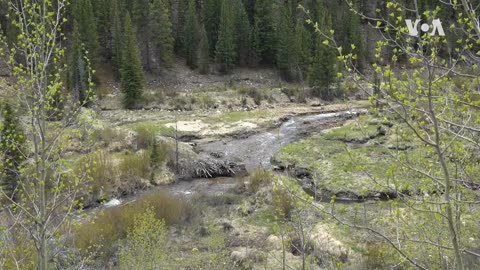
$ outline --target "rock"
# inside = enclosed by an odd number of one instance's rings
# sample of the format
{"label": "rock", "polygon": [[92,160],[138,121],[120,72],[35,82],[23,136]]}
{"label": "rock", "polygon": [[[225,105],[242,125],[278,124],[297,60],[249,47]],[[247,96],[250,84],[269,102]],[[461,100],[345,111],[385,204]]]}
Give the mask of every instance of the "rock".
{"label": "rock", "polygon": [[383,136],[385,136],[387,131],[388,130],[384,127],[386,126],[381,125],[377,127],[378,135]]}
{"label": "rock", "polygon": [[216,159],[222,158],[224,157],[224,153],[220,152],[210,152],[209,155],[214,158],[218,158]]}
{"label": "rock", "polygon": [[301,179],[306,178],[311,179],[312,177],[310,171],[306,168],[299,167],[295,167],[295,169],[294,174],[296,178],[300,178]]}

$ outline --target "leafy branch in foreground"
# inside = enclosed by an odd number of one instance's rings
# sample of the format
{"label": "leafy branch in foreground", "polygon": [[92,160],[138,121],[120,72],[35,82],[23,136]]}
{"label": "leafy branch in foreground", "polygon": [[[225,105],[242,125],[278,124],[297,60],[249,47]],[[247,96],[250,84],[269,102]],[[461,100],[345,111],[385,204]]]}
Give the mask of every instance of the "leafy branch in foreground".
{"label": "leafy branch in foreground", "polygon": [[[480,99],[479,58],[474,55],[479,53],[480,35],[479,27],[472,16],[475,12],[472,1],[465,0],[455,4],[441,3],[431,11],[419,10],[418,6],[392,1],[387,2],[383,11],[378,9],[375,17],[364,15],[348,0],[351,10],[371,27],[376,28],[381,37],[378,41],[374,61],[369,68],[358,69],[356,48],[352,45],[348,53],[335,40],[333,31],[325,30],[315,23],[316,33],[325,39],[325,43],[337,51],[339,60],[345,70],[338,77],[346,76],[365,92],[377,106],[372,110],[376,115],[405,126],[410,131],[399,134],[398,141],[410,141],[409,149],[395,149],[390,152],[392,166],[384,177],[389,179],[391,192],[400,193],[399,199],[388,202],[389,210],[382,211],[381,216],[352,223],[346,219],[344,213],[335,210],[333,202],[331,211],[324,211],[341,223],[374,233],[398,252],[404,261],[420,269],[438,268],[449,269],[465,269],[471,267],[471,257],[479,257],[475,250],[478,245],[478,224],[480,215],[476,206],[480,203],[478,195],[479,182],[476,177],[480,172],[478,157],[480,150]],[[450,26],[447,35],[455,35],[459,37],[455,44],[449,43],[446,37],[425,33],[418,37],[410,36],[404,19],[422,16],[427,22],[436,18],[446,9],[452,12],[452,19],[443,23]],[[411,188],[405,193],[400,187],[408,182]],[[368,174],[369,168],[358,168]],[[373,72],[374,82],[370,83]]]}
{"label": "leafy branch in foreground", "polygon": [[[6,58],[11,74],[0,82],[5,88],[5,94],[18,111],[22,123],[27,144],[24,151],[17,151],[18,159],[23,161],[20,165],[9,167],[15,171],[10,176],[15,178],[16,188],[14,199],[2,192],[7,201],[6,206],[7,219],[3,223],[7,228],[2,235],[8,245],[15,244],[16,248],[9,249],[6,256],[3,252],[1,258],[11,262],[22,263],[15,268],[29,269],[34,267],[41,270],[50,269],[54,257],[63,251],[60,247],[65,247],[60,243],[66,239],[61,237],[62,233],[68,232],[72,211],[80,205],[79,196],[88,189],[86,173],[77,174],[67,164],[66,154],[71,140],[84,140],[89,137],[92,127],[88,119],[83,113],[82,105],[89,101],[91,96],[91,84],[87,82],[83,94],[84,100],[77,99],[71,103],[63,83],[66,71],[66,65],[62,64],[65,57],[65,51],[60,42],[66,38],[61,28],[66,21],[64,16],[68,2],[64,0],[46,0],[38,1],[16,0],[6,2],[9,8],[10,22],[14,28],[18,29],[18,36],[8,51],[1,51]],[[36,258],[32,257],[29,249],[19,251],[19,242],[28,247],[33,247]],[[22,139],[7,145],[11,149],[21,149]],[[5,127],[4,133],[18,133],[11,127]],[[86,77],[91,74],[87,64]],[[88,61],[84,56],[80,58]],[[90,77],[85,80],[90,82]]]}

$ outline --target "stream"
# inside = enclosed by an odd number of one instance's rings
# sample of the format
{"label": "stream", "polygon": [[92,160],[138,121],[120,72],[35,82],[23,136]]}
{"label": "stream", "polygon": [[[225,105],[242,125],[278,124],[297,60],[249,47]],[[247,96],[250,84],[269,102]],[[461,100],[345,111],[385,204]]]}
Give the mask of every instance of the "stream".
{"label": "stream", "polygon": [[[225,161],[232,161],[238,164],[244,165],[247,172],[260,168],[272,169],[271,158],[282,146],[295,142],[326,129],[343,125],[345,121],[367,111],[361,109],[359,110],[334,112],[311,115],[293,116],[287,119],[278,127],[274,129],[254,134],[244,138],[228,138],[206,143],[201,143],[196,146],[196,151],[205,156],[215,156],[217,159]],[[211,195],[224,193],[229,190],[235,187],[237,180],[233,177],[218,177],[216,178],[198,178],[187,181],[180,181],[174,184],[166,186],[161,186],[137,193],[124,198],[120,201],[115,199],[105,205],[108,206],[115,206],[125,202],[132,202],[144,195],[159,191],[166,191],[174,195],[184,197],[189,197],[194,194],[201,193],[207,193]]]}
{"label": "stream", "polygon": [[302,139],[308,136],[326,129],[342,125],[346,120],[356,116],[362,111],[341,111],[343,112],[327,113],[314,115],[300,116],[295,116],[282,123],[280,127],[269,131],[258,133],[242,139],[228,138],[197,146],[196,150],[204,154],[216,153],[221,159],[228,160],[245,165],[246,170],[249,172],[258,168],[262,168],[271,169],[270,158],[283,146]]}

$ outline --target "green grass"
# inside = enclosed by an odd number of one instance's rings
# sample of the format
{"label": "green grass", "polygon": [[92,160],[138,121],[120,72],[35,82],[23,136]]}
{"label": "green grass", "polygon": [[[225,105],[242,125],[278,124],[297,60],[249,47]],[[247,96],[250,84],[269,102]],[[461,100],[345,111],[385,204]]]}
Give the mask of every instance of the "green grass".
{"label": "green grass", "polygon": [[[399,168],[399,164],[393,160],[391,155],[398,152],[389,149],[383,144],[359,144],[347,145],[342,138],[335,137],[330,133],[319,134],[303,140],[283,147],[275,154],[274,159],[286,166],[290,165],[307,168],[313,172],[315,177],[318,181],[317,188],[328,190],[334,193],[341,192],[349,192],[358,195],[366,195],[370,192],[389,191],[394,185],[399,190],[409,189],[412,185],[412,181],[426,181],[424,185],[429,186],[428,182],[418,175]],[[423,161],[427,154],[424,148],[416,147],[406,152],[410,158],[417,158],[421,156]]]}
{"label": "green grass", "polygon": [[324,138],[331,140],[339,140],[347,142],[365,142],[370,139],[375,137],[379,134],[378,129],[383,124],[379,121],[377,121],[369,117],[362,116],[350,123],[344,126],[337,128],[332,129],[325,132]]}
{"label": "green grass", "polygon": [[284,146],[274,155],[274,159],[281,162],[289,164],[302,164],[308,167],[313,162],[320,159],[327,159],[332,155],[336,153],[344,151],[346,148],[346,144],[340,141],[331,140],[327,140],[321,135],[316,135],[304,140]]}

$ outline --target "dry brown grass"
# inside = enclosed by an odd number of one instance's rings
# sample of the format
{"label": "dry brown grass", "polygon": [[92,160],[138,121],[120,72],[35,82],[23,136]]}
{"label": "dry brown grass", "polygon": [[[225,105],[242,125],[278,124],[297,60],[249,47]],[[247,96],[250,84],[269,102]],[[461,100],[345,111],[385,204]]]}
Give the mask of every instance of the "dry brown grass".
{"label": "dry brown grass", "polygon": [[101,252],[107,256],[113,252],[113,248],[118,240],[124,239],[134,224],[135,216],[142,213],[149,207],[154,211],[156,218],[161,219],[168,225],[178,223],[184,214],[185,206],[184,202],[177,198],[165,192],[158,192],[143,196],[141,199],[121,206],[108,209],[97,215],[93,220],[79,225],[74,232],[75,243],[78,248],[86,253],[93,249]]}

